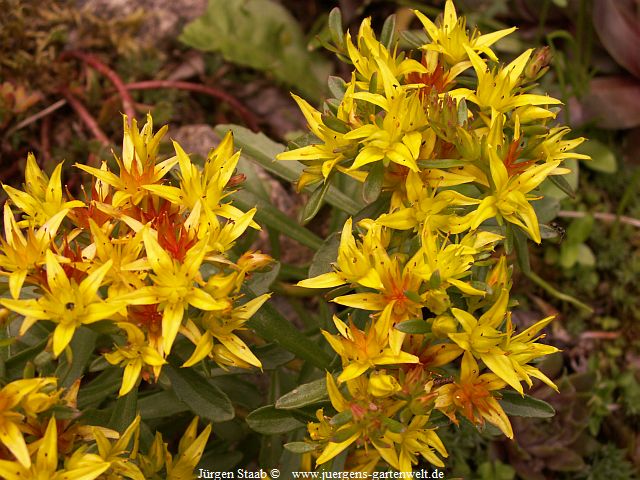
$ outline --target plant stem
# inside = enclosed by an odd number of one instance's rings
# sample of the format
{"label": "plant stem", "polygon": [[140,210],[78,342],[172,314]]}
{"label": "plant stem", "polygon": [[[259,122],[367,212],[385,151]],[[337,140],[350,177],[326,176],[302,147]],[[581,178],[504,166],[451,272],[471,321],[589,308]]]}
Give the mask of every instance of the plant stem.
{"label": "plant stem", "polygon": [[205,94],[223,101],[229,104],[237,113],[251,130],[255,132],[259,131],[258,122],[254,114],[237,99],[231,95],[214,87],[183,81],[157,80],[149,81],[145,81],[130,83],[125,85],[126,89],[131,90],[143,90],[167,88],[185,90]]}
{"label": "plant stem", "polygon": [[545,290],[546,292],[560,300],[568,302],[581,309],[590,313],[593,313],[594,310],[590,306],[571,296],[563,293],[559,291],[535,273],[531,271],[532,272],[523,272],[525,276],[531,280],[536,284]]}

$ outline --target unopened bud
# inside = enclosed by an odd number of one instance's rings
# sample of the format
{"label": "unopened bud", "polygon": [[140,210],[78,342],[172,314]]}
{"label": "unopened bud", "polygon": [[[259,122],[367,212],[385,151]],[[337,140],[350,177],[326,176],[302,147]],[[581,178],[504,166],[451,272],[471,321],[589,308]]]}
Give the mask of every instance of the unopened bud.
{"label": "unopened bud", "polygon": [[370,377],[368,387],[368,392],[375,397],[383,398],[395,394],[402,389],[396,379],[392,376],[384,373],[377,373],[373,372]]}
{"label": "unopened bud", "polygon": [[536,80],[546,73],[552,56],[550,48],[546,46],[536,49],[533,53],[526,66],[524,72],[525,78],[530,81],[534,81]]}
{"label": "unopened bud", "polygon": [[247,252],[238,259],[237,264],[242,270],[247,271],[251,271],[263,268],[267,266],[273,262],[273,260],[270,256],[259,251],[253,252]]}
{"label": "unopened bud", "polygon": [[456,320],[452,317],[448,315],[440,315],[434,319],[432,326],[432,334],[437,338],[448,338],[449,333],[455,333],[457,330],[457,324]]}

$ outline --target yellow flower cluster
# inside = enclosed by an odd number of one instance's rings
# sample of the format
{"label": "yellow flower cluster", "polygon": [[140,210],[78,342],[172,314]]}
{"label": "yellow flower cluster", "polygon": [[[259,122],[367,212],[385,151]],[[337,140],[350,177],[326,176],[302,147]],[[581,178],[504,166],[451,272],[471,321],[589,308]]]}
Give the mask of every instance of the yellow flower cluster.
{"label": "yellow flower cluster", "polygon": [[317,411],[318,420],[308,427],[319,465],[348,449],[347,465],[354,470],[373,471],[382,460],[399,471],[410,473],[421,457],[439,467],[447,453],[429,418],[437,410],[456,422],[459,414],[479,426],[488,421],[512,439],[512,426],[499,402],[501,390],[510,387],[524,395],[522,381],[531,387],[533,377],[556,387],[531,361],[558,350],[537,342],[552,316],[515,333],[510,310],[510,269],[500,245],[506,237],[522,232],[538,243],[542,240],[532,201],[541,198],[534,190],[549,176],[569,172],[560,165],[565,158],[587,158],[571,151],[585,139],[564,140],[568,127],[549,127],[559,100],[532,92],[535,80],[543,73],[541,53],[528,50],[506,66],[501,64],[490,47],[514,28],[486,35],[467,30],[465,18],[458,18],[452,0],[447,1],[443,17],[435,23],[417,11],[430,42],[423,46],[420,62],[377,41],[368,19],[362,23],[355,43],[347,32],[341,54],[355,66],[350,81],[343,83],[337,99],[328,101],[322,113],[294,95],[316,139],[305,146],[278,155],[279,160],[300,160],[305,166],[297,187],[330,181],[340,172],[363,182],[365,191],[379,189],[375,196],[386,211],[377,218],[360,220],[355,236],[351,219],[345,223],[333,271],[299,282],[305,288],[339,288],[340,295],[330,294],[335,303],[348,308],[333,319],[338,333],[322,332],[343,363],[338,377],[327,374],[327,389],[336,414]]}
{"label": "yellow flower cluster", "polygon": [[[234,174],[240,152],[234,153],[231,132],[208,156],[202,169],[194,164],[178,143],[174,142],[175,155],[163,161],[158,161],[158,152],[166,127],[154,134],[151,116],[140,130],[135,120],[129,125],[125,116],[122,158],[116,156],[117,170],[112,172],[104,162],[100,169],[80,164],[75,166],[93,176],[93,187],[84,200],[69,199],[61,187],[61,162],[49,178],[39,167],[33,155],[28,155],[24,191],[4,185],[9,200],[4,207],[4,238],[0,238],[0,274],[7,278],[11,297],[0,299],[3,307],[24,316],[19,330],[22,335],[39,321],[54,323],[51,345],[54,356],[58,357],[69,345],[77,328],[108,320],[120,342],[104,355],[108,362],[125,368],[120,395],[126,394],[135,387],[140,378],[157,379],[179,334],[196,345],[193,353],[184,364],[189,367],[208,357],[221,366],[262,367],[260,362],[236,333],[268,298],[266,294],[242,304],[240,290],[247,276],[269,264],[272,259],[259,252],[246,252],[233,262],[229,251],[247,228],[260,228],[253,220],[255,208],[245,213],[233,206],[227,197],[244,178]],[[177,186],[171,186],[167,176],[176,165],[179,169]]]}
{"label": "yellow flower cluster", "polygon": [[198,417],[194,418],[180,441],[177,454],[172,456],[160,433],[156,433],[154,441],[146,453],[139,450],[140,416],[136,418],[122,434],[109,429],[84,424],[81,420],[76,401],[79,388],[79,381],[66,391],[57,388],[57,378],[35,378],[18,380],[8,384],[0,390],[0,477],[7,480],[67,480],[91,480],[99,478],[127,478],[135,480],[165,479],[180,480],[194,477],[194,471],[202,455],[211,431],[211,424],[198,434]]}

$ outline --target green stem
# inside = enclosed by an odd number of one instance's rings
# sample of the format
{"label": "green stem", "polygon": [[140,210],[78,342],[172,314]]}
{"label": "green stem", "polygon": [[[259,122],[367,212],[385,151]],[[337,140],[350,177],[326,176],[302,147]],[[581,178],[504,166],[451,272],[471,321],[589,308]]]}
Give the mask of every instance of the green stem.
{"label": "green stem", "polygon": [[543,279],[533,272],[528,272],[530,273],[523,272],[528,279],[532,280],[536,284],[542,288],[548,293],[558,299],[570,303],[579,308],[589,313],[593,313],[593,308],[577,299],[567,294],[565,294],[559,291]]}

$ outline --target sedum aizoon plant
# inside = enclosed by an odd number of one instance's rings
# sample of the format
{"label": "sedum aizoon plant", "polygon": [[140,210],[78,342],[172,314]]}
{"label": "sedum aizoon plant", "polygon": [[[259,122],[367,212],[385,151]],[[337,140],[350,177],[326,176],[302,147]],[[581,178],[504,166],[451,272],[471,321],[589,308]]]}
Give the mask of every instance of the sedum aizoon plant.
{"label": "sedum aizoon plant", "polygon": [[513,439],[512,425],[499,400],[509,387],[522,395],[535,378],[557,388],[532,362],[558,349],[541,343],[542,331],[554,317],[543,318],[527,328],[515,328],[511,318],[511,252],[526,249],[526,238],[540,244],[542,236],[535,208],[539,185],[548,178],[562,185],[563,159],[586,157],[571,151],[585,139],[565,140],[569,127],[551,127],[561,101],[535,91],[535,82],[546,70],[546,51],[529,49],[505,66],[491,47],[515,28],[484,35],[467,29],[465,19],[457,16],[452,0],[447,0],[444,15],[434,22],[416,11],[429,40],[416,54],[401,52],[393,38],[393,23],[386,23],[379,41],[366,18],[355,38],[333,31],[333,50],[354,68],[349,82],[333,77],[329,83],[335,98],[328,100],[321,112],[294,94],[312,134],[304,146],[278,154],[280,161],[299,160],[305,167],[296,185],[301,190],[316,184],[321,196],[340,174],[362,181],[364,198],[381,214],[344,224],[336,259],[330,271],[299,282],[299,287],[337,290],[329,296],[343,308],[333,319],[337,333],[321,332],[341,360],[342,370],[336,375],[327,372],[326,383],[332,408],[319,409],[316,422],[308,424],[308,449],[319,467],[345,451],[347,469],[370,472],[384,464],[409,473],[423,460],[443,468],[447,452],[432,418],[439,412],[458,424],[461,416],[476,425],[492,424]]}
{"label": "sedum aizoon plant", "polygon": [[[102,340],[91,370],[101,372],[110,364],[121,368],[119,395],[135,400],[140,383],[156,383],[166,365],[172,362],[177,366],[191,367],[204,361],[224,367],[261,368],[261,363],[238,334],[248,319],[270,297],[267,293],[245,301],[241,292],[247,276],[271,263],[270,257],[259,252],[231,253],[236,240],[249,228],[259,228],[253,220],[255,209],[243,213],[227,198],[244,178],[234,173],[239,156],[230,133],[210,152],[201,171],[175,141],[175,155],[160,162],[158,150],[167,127],[154,133],[151,115],[142,129],[125,117],[122,156],[114,158],[118,169],[75,165],[92,177],[91,190],[83,200],[73,199],[62,187],[60,162],[50,177],[40,169],[33,155],[27,158],[24,190],[3,186],[9,198],[4,207],[4,236],[0,237],[0,272],[8,281],[9,298],[0,298],[0,304],[13,314],[8,329],[23,336],[34,330],[46,337],[34,362],[45,369],[47,361],[60,362],[59,375],[69,382],[63,366],[89,360],[94,349],[74,340],[80,330],[93,330]],[[58,378],[52,377],[26,378],[9,383],[0,392],[1,444],[0,476],[4,478],[51,478],[62,479],[127,478],[137,479],[164,478],[182,479],[191,478],[209,437],[211,425],[197,436],[197,417],[188,429],[173,458],[159,433],[148,440],[149,453],[139,453],[140,417],[119,434],[115,430],[93,428],[80,415],[76,402],[81,380],[64,389],[57,388]],[[168,174],[175,165],[179,170],[177,186],[172,186]],[[182,339],[181,354],[168,358],[178,339]],[[34,375],[34,363],[25,364],[23,376]],[[79,363],[76,377],[89,365]],[[16,339],[9,338],[3,346],[11,348]],[[60,408],[69,420],[56,417]]]}

